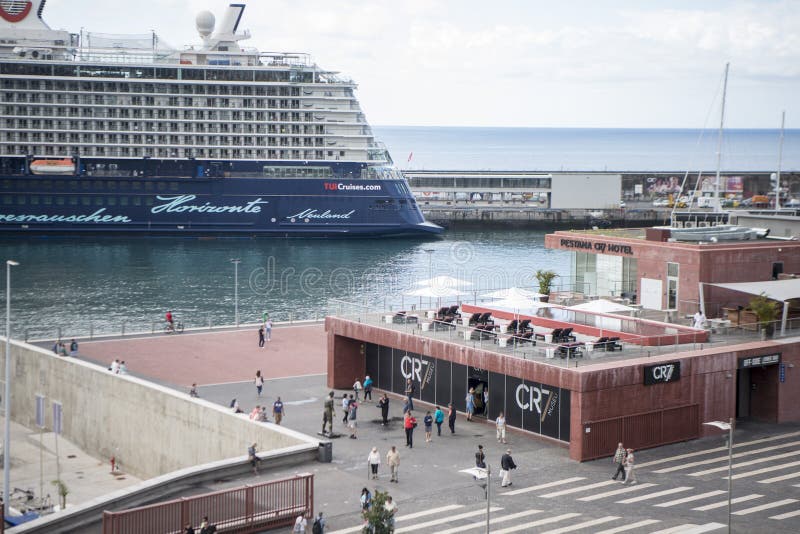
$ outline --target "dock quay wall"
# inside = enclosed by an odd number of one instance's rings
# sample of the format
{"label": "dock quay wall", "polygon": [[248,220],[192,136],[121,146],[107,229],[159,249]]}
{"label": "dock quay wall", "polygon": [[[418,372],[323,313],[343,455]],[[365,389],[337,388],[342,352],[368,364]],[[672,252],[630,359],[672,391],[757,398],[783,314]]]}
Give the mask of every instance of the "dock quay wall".
{"label": "dock quay wall", "polygon": [[[29,428],[36,428],[36,395],[45,397],[45,428],[53,429],[54,417],[53,403],[61,403],[62,434],[87,453],[105,460],[115,456],[125,470],[143,479],[151,478],[189,467],[242,456],[250,444],[257,443],[259,452],[308,447],[317,450],[318,441],[300,433],[268,423],[257,423],[220,406],[129,375],[116,375],[97,365],[72,358],[59,356],[42,348],[11,340],[11,419]],[[0,362],[5,366],[5,339],[0,336]]]}
{"label": "dock quay wall", "polygon": [[604,227],[637,227],[669,224],[670,211],[645,209],[637,210],[613,209],[605,210],[571,209],[547,209],[524,206],[495,206],[491,204],[479,205],[440,205],[428,204],[419,206],[427,220],[452,229],[490,226],[549,230],[562,229],[588,229],[595,226]]}

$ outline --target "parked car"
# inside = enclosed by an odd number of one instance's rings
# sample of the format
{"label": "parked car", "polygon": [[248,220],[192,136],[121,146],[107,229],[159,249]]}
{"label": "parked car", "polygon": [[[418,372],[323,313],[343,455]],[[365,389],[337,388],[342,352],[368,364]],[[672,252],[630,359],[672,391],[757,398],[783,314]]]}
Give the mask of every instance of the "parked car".
{"label": "parked car", "polygon": [[796,208],[800,207],[800,199],[794,198],[792,198],[782,203],[783,206],[786,207],[792,208]]}
{"label": "parked car", "polygon": [[669,205],[669,199],[667,198],[658,198],[653,201],[652,206],[655,207],[668,207]]}

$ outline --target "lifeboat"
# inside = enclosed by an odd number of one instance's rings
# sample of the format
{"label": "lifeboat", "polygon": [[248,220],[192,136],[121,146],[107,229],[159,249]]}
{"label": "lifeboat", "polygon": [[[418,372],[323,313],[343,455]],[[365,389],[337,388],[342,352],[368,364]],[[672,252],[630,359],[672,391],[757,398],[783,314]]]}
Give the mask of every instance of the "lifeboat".
{"label": "lifeboat", "polygon": [[51,160],[33,160],[30,165],[30,169],[33,174],[42,175],[50,174],[57,175],[74,174],[76,168],[72,159],[53,159]]}

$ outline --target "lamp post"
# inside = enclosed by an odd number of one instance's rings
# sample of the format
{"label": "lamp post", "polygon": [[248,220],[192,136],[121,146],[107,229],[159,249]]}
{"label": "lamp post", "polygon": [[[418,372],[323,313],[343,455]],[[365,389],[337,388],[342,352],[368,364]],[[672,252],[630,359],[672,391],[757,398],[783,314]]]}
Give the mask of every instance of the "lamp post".
{"label": "lamp post", "polygon": [[4,516],[8,515],[9,511],[10,481],[10,401],[11,397],[10,382],[11,369],[10,364],[10,337],[11,333],[10,329],[11,277],[11,267],[20,265],[17,261],[7,260],[6,264],[7,268],[6,301],[6,324],[5,335],[6,339],[5,348],[5,376],[4,399],[4,436],[3,463],[4,501],[3,510]]}
{"label": "lamp post", "polygon": [[713,426],[722,430],[729,430],[728,443],[729,452],[728,457],[728,533],[732,533],[731,522],[732,516],[731,512],[732,482],[732,456],[734,423],[734,419],[730,417],[729,422],[717,421],[703,423],[704,425]]}
{"label": "lamp post", "polygon": [[238,329],[239,325],[239,313],[238,290],[238,266],[241,260],[237,258],[229,260],[234,264],[235,275],[234,286],[235,308],[235,324]]}

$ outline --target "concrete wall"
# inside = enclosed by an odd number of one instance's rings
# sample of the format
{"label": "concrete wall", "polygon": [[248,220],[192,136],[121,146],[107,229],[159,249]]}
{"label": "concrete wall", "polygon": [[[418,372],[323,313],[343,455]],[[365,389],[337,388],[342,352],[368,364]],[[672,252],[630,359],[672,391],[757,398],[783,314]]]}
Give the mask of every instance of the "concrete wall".
{"label": "concrete wall", "polygon": [[[58,357],[51,352],[31,345],[12,341],[12,390],[11,419],[31,428],[35,426],[35,398],[38,393],[46,397],[46,427],[53,428],[52,402],[60,402],[63,406],[63,434],[87,453],[106,460],[115,454],[127,470],[141,478],[150,478],[183,468],[244,455],[249,444],[256,442],[260,451],[273,450],[312,443],[307,436],[276,425],[252,422],[217,405],[134,377],[115,375],[96,365],[70,358]],[[5,364],[5,342],[0,345],[0,370]]]}
{"label": "concrete wall", "polygon": [[579,174],[563,174],[555,175],[551,182],[551,208],[565,208],[608,209],[619,208],[621,196],[621,185],[622,179],[620,174]]}

